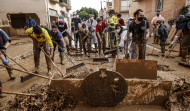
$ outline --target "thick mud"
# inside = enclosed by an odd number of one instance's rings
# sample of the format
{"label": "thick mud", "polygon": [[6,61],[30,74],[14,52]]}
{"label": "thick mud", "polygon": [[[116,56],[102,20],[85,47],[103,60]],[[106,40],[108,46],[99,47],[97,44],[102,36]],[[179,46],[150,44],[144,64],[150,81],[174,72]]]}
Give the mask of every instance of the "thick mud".
{"label": "thick mud", "polygon": [[25,93],[37,94],[35,95],[37,96],[26,96],[20,95],[16,96],[14,100],[13,101],[9,101],[9,107],[8,107],[2,110],[7,110],[11,111],[22,110],[27,111],[25,110],[34,111],[42,111],[40,110],[47,111],[60,111],[68,109],[73,109],[76,105],[76,100],[71,96],[67,93],[62,90],[57,90],[55,91],[48,88],[48,86],[40,85],[33,85],[31,88],[23,92]]}

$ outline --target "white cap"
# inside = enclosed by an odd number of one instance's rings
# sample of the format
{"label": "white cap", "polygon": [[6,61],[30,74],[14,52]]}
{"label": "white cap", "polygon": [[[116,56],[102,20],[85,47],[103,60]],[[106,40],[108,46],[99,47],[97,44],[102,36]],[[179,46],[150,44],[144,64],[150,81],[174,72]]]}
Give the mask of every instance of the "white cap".
{"label": "white cap", "polygon": [[73,15],[78,13],[74,12],[73,11]]}

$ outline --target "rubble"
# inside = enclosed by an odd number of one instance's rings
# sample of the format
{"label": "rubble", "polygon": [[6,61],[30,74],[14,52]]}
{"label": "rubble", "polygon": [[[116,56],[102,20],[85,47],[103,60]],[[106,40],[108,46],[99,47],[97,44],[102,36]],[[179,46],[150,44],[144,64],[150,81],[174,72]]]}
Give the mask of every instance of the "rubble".
{"label": "rubble", "polygon": [[179,79],[174,80],[172,87],[172,89],[168,102],[166,104],[166,108],[171,111],[190,111],[190,83],[188,83],[184,80],[186,79],[181,78],[177,78]]}
{"label": "rubble", "polygon": [[168,65],[159,65],[161,64],[157,65],[157,69],[160,71],[174,71],[176,70],[170,69]]}
{"label": "rubble", "polygon": [[34,85],[28,90],[24,92],[27,93],[37,94],[38,95],[34,97],[30,96],[17,95],[13,101],[9,101],[10,107],[7,109],[5,109],[10,111],[21,110],[29,110],[29,111],[33,110],[38,111],[43,110],[43,111],[47,110],[56,111],[54,110],[59,111],[67,109],[73,109],[77,103],[75,99],[67,93],[62,90],[51,90],[47,87],[49,86],[39,85]]}

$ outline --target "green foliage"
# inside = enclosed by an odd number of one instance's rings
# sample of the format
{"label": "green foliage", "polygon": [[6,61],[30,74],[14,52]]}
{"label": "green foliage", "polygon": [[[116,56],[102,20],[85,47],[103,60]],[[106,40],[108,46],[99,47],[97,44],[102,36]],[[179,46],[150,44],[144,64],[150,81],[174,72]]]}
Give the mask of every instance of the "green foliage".
{"label": "green foliage", "polygon": [[98,11],[96,9],[92,8],[82,7],[81,9],[76,11],[81,19],[89,19],[89,15],[91,14],[95,14],[94,15],[95,20],[98,16]]}
{"label": "green foliage", "polygon": [[189,9],[188,11],[189,6],[184,6],[182,9],[181,14],[183,15],[187,13],[188,13]]}

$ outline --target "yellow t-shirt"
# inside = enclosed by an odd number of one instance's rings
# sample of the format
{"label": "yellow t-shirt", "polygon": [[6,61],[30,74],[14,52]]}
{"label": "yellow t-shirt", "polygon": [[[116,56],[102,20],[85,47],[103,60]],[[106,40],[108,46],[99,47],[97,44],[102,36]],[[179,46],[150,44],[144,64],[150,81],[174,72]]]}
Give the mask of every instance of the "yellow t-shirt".
{"label": "yellow t-shirt", "polygon": [[116,16],[114,15],[108,19],[108,23],[109,27],[114,28],[116,28],[114,27],[118,24],[118,20]]}
{"label": "yellow t-shirt", "polygon": [[45,42],[45,41],[49,44],[50,48],[54,48],[52,41],[46,29],[42,28],[42,37],[41,38],[37,38],[36,34],[33,33],[33,27],[28,29],[24,32],[29,35],[30,34],[32,34],[34,39],[35,39],[39,42]]}

